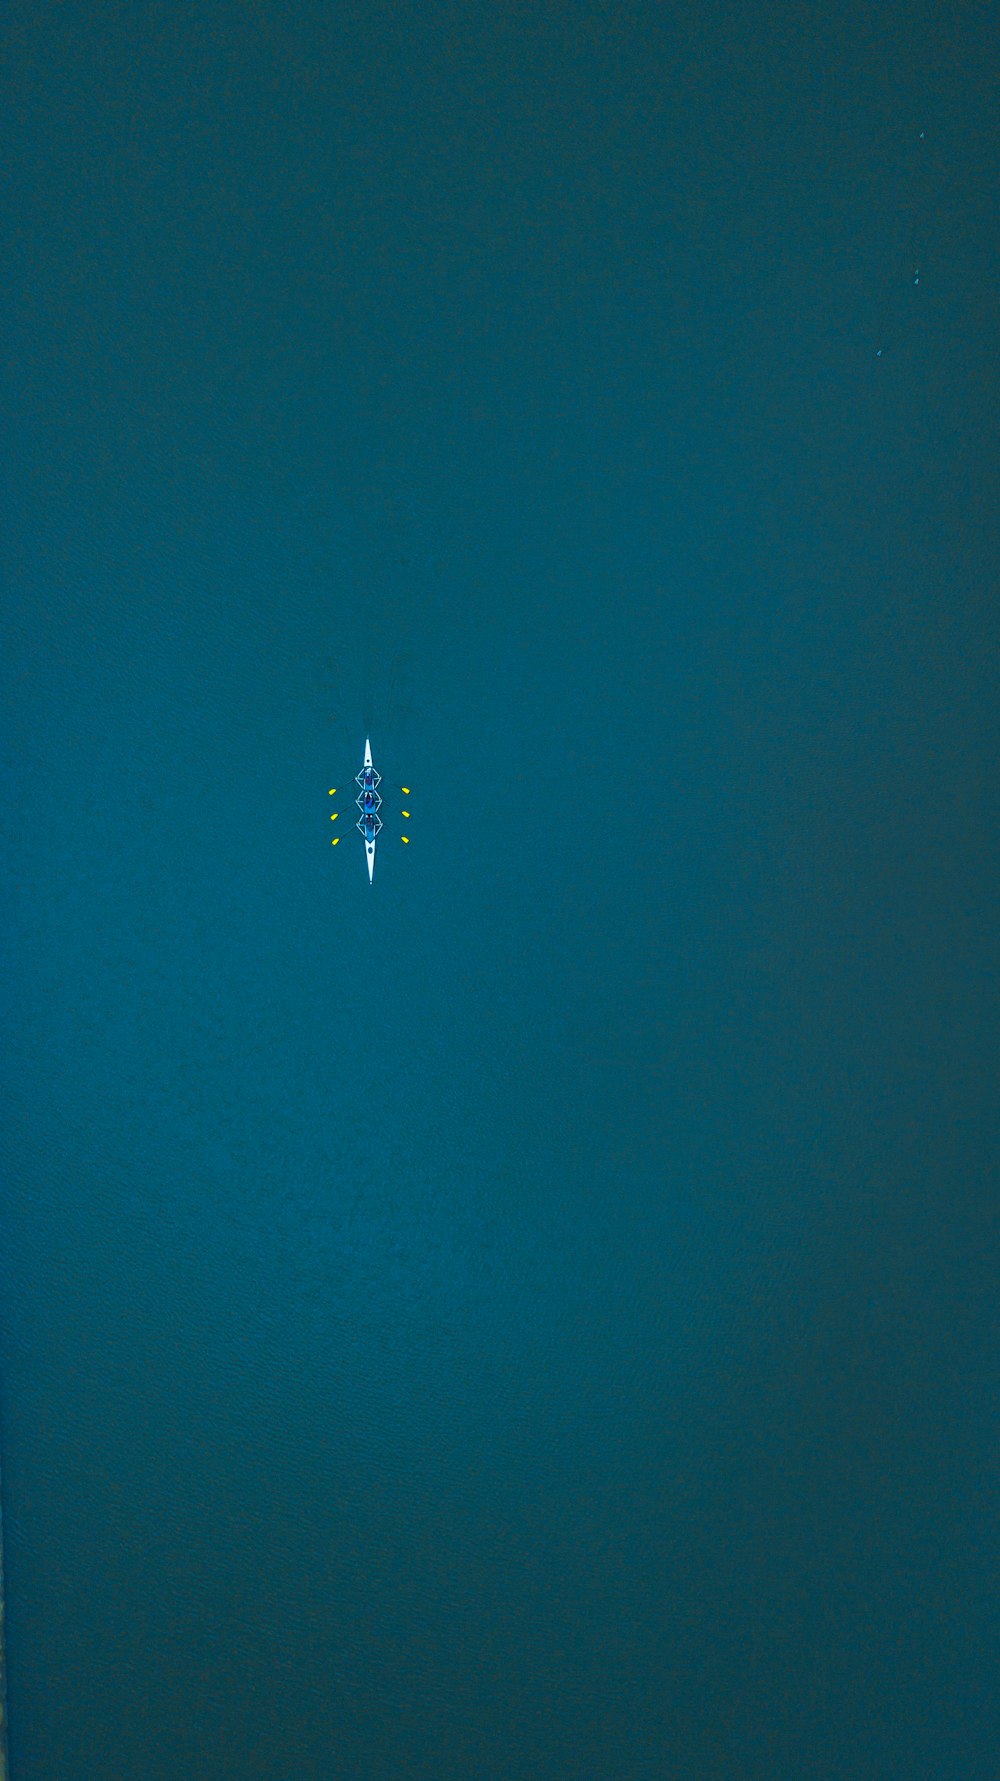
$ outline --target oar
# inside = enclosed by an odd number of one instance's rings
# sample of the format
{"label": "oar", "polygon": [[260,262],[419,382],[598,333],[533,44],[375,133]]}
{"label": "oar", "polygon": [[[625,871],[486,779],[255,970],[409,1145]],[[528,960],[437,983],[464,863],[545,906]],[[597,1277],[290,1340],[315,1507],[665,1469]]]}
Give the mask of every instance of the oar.
{"label": "oar", "polygon": [[[397,785],[393,787],[404,795],[410,797],[410,788],[401,785]],[[400,814],[408,820],[410,816],[409,810],[403,809]],[[409,844],[409,837],[405,834],[400,837],[404,844]]]}

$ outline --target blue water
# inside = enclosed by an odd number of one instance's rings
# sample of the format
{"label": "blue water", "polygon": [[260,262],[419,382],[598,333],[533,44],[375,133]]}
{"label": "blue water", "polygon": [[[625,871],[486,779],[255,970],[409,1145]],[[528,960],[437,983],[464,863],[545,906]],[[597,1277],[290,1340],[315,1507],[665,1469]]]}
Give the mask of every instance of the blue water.
{"label": "blue water", "polygon": [[[167,1778],[661,1781],[993,1775],[997,1742],[993,1520],[996,816],[996,242],[987,26],[906,12],[610,9],[105,7],[13,10],[5,758],[7,976],[0,1368],[12,1781]],[[387,800],[372,887],[351,801],[368,734]],[[920,287],[899,257],[921,237]]]}

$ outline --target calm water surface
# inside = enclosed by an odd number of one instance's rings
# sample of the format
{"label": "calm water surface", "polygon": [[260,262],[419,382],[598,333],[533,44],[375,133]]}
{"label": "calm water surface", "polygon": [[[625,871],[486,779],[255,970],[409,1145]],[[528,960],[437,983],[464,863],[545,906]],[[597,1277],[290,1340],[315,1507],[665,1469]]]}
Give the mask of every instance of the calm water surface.
{"label": "calm water surface", "polygon": [[[77,7],[15,7],[12,27],[5,779],[7,963],[1,1377],[13,1781],[354,1781],[648,1781],[987,1777],[997,1745],[990,1421],[997,1373],[988,1216],[995,1151],[996,501],[995,227],[987,41],[922,7],[807,19],[799,10],[417,7]],[[373,887],[348,825],[366,734],[388,793]]]}

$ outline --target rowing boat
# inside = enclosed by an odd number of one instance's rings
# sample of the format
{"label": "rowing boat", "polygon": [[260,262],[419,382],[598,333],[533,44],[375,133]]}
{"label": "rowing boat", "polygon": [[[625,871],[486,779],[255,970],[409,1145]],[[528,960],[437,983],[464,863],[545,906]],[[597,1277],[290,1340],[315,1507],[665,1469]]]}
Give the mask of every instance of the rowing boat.
{"label": "rowing boat", "polygon": [[383,825],[378,813],[382,800],[378,790],[381,776],[374,768],[370,748],[370,741],[366,737],[364,767],[355,777],[360,789],[356,802],[361,813],[356,826],[364,838],[370,883],[373,879],[376,839]]}

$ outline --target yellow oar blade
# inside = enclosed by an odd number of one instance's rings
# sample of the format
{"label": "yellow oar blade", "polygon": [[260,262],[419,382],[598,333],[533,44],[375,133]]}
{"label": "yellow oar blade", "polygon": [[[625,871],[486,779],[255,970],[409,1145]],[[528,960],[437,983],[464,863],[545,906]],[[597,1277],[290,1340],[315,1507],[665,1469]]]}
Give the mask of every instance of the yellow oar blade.
{"label": "yellow oar blade", "polygon": [[404,786],[400,788],[402,790],[403,794],[409,796],[410,794],[410,789]]}
{"label": "yellow oar blade", "polygon": [[339,842],[339,836],[333,838],[331,844],[335,847]]}
{"label": "yellow oar blade", "polygon": [[329,793],[330,796],[335,795],[336,788],[330,788]]}
{"label": "yellow oar blade", "polygon": [[403,817],[409,819],[410,814],[407,810],[403,810],[401,813]]}
{"label": "yellow oar blade", "polygon": [[331,816],[331,821],[336,821],[338,818],[338,813],[334,812]]}
{"label": "yellow oar blade", "polygon": [[408,844],[409,838],[405,835],[400,837],[404,844]]}

